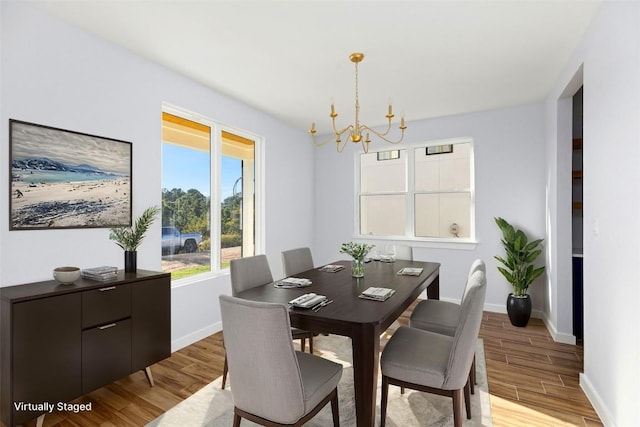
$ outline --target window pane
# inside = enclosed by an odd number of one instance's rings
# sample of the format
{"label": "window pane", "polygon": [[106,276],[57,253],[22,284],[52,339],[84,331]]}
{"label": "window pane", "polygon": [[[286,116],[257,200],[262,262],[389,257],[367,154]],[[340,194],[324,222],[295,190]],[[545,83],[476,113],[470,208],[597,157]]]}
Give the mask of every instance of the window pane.
{"label": "window pane", "polygon": [[221,181],[222,185],[221,222],[221,241],[220,268],[228,268],[230,260],[255,255],[255,211],[254,206],[255,142],[249,139],[223,131],[222,136],[222,160]]}
{"label": "window pane", "polygon": [[360,197],[360,208],[361,228],[360,233],[364,235],[382,235],[401,236],[405,235],[406,207],[406,199],[405,195],[369,195]]}
{"label": "window pane", "polygon": [[211,270],[210,257],[210,176],[211,172],[210,161],[210,128],[201,124],[168,114],[163,112],[162,178],[162,271],[172,273],[172,280]]}
{"label": "window pane", "polygon": [[469,193],[437,193],[433,194],[417,194],[415,197],[415,231],[417,237],[430,237],[451,238],[456,237],[467,238],[471,237],[470,211],[471,207],[471,199]]}
{"label": "window pane", "polygon": [[415,187],[416,191],[457,191],[470,189],[470,150],[471,148],[469,143],[453,144],[453,152],[444,154],[426,155],[426,151],[424,147],[415,149]]}
{"label": "window pane", "polygon": [[400,150],[400,159],[378,160],[378,153],[361,154],[361,193],[368,193],[391,192],[402,192],[406,191],[406,155],[405,150]]}

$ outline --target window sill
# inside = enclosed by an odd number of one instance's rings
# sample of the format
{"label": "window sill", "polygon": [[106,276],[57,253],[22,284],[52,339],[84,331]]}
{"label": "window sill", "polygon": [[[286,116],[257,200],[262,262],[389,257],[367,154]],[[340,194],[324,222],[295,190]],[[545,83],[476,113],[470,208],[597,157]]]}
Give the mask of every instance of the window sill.
{"label": "window sill", "polygon": [[370,236],[368,235],[357,235],[353,238],[360,240],[364,240],[376,242],[382,247],[388,244],[400,244],[414,247],[444,249],[467,250],[475,250],[480,242],[472,239],[462,239],[458,238],[454,239],[413,239],[398,237]]}
{"label": "window sill", "polygon": [[171,288],[178,288],[192,285],[200,283],[207,280],[215,279],[221,277],[230,275],[230,271],[229,268],[213,272],[205,272],[198,274],[171,281]]}

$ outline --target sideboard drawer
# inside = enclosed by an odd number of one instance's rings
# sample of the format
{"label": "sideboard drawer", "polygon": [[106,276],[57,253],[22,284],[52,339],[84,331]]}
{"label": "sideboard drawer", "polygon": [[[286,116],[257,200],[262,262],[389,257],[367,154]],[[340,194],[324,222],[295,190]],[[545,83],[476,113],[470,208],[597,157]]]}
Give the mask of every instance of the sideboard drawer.
{"label": "sideboard drawer", "polygon": [[82,332],[82,393],[87,393],[130,374],[131,370],[131,319],[124,320],[110,323],[86,330]]}
{"label": "sideboard drawer", "polygon": [[115,285],[104,284],[105,286],[94,290],[82,292],[82,327],[83,329],[130,317],[131,313],[131,284]]}

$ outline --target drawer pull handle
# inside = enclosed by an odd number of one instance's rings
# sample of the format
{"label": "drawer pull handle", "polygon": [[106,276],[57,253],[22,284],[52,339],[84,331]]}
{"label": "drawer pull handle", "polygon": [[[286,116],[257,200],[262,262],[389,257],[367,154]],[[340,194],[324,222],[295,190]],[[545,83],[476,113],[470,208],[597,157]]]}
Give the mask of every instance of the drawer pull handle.
{"label": "drawer pull handle", "polygon": [[118,324],[114,323],[110,323],[112,324],[102,325],[104,326],[99,326],[98,329],[103,330],[113,327],[114,327]]}
{"label": "drawer pull handle", "polygon": [[116,289],[116,286],[109,286],[111,287],[100,288],[99,290],[100,292],[112,290]]}

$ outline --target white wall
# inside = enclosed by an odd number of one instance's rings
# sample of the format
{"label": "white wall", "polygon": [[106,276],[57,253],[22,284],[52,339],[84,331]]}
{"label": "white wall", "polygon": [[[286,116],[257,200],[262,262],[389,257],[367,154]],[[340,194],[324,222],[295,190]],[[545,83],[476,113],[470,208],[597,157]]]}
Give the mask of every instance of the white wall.
{"label": "white wall", "polygon": [[[4,208],[0,210],[0,285],[5,286],[50,279],[52,268],[62,265],[93,266],[106,264],[123,266],[123,253],[108,237],[108,229],[8,231],[8,122],[11,118],[133,142],[133,212],[137,216],[148,206],[161,203],[161,104],[168,102],[221,122],[265,136],[266,251],[275,276],[281,275],[280,251],[303,244],[308,245],[312,238],[312,211],[313,147],[300,141],[307,141],[307,134],[264,114],[47,15],[32,5],[19,2],[1,2],[0,61],[1,65],[0,160],[0,199]],[[231,292],[227,274],[172,289],[172,338],[175,348],[207,335],[220,328],[217,295]],[[151,231],[138,252],[138,268],[160,270],[160,226]],[[289,167],[292,158],[297,162],[295,171]],[[292,202],[296,204],[296,209],[283,209]]]}
{"label": "white wall", "polygon": [[[635,297],[637,293],[640,252],[636,239],[640,234],[640,89],[640,2],[604,2],[546,103],[548,160],[550,180],[560,181],[565,172],[559,169],[555,156],[561,156],[567,138],[558,130],[564,127],[564,101],[557,102],[574,83],[573,79],[582,65],[584,74],[583,196],[584,236],[584,372],[581,377],[581,386],[589,397],[605,425],[625,427],[638,424],[637,410],[640,405],[640,391],[637,380],[640,376],[640,334]],[[549,188],[550,226],[548,238],[567,239],[566,232],[570,226],[560,208],[553,200],[563,198],[560,185],[557,193],[553,187]],[[559,277],[555,284],[561,293],[564,284]],[[551,257],[556,260],[562,256],[552,253]]]}
{"label": "white wall", "polygon": [[[488,273],[487,309],[504,312],[506,300],[511,287],[497,270],[494,255],[503,253],[500,243],[500,233],[492,218],[501,216],[527,231],[532,236],[543,238],[545,233],[544,128],[543,104],[531,104],[517,107],[408,123],[404,146],[431,140],[471,136],[474,140],[476,202],[476,236],[479,243],[475,250],[414,248],[414,259],[441,262],[440,286],[442,299],[460,300],[470,264],[476,257],[486,260]],[[316,231],[314,243],[314,255],[318,264],[346,258],[339,251],[340,243],[353,239],[355,228],[355,157],[359,151],[353,145],[339,155],[331,145],[315,148],[315,193]],[[543,280],[539,279],[531,289],[535,311],[541,309],[543,301]],[[385,143],[374,141],[376,147]]]}

